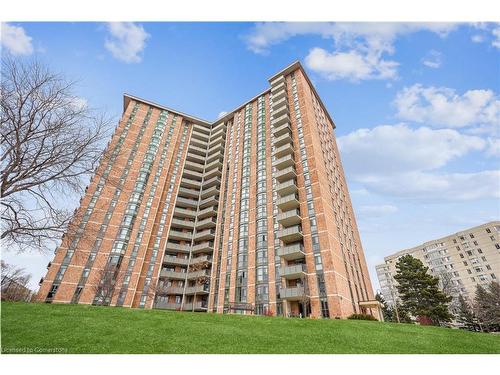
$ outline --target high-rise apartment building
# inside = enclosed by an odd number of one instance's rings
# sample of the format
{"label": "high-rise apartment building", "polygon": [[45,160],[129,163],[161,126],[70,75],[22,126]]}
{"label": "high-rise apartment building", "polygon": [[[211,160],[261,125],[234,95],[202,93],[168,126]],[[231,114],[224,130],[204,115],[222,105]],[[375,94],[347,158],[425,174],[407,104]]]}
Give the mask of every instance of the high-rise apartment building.
{"label": "high-rise apartment building", "polygon": [[92,304],[101,303],[120,306],[198,311],[269,314],[278,315],[310,315],[316,317],[346,317],[354,312],[378,313],[334,134],[335,125],[300,64],[296,62],[269,79],[271,87],[213,123],[128,95],[124,96],[124,113],[108,147],[109,157],[104,158],[82,199],[72,234],[65,237],[41,284],[39,299],[47,302]]}
{"label": "high-rise apartment building", "polygon": [[396,273],[396,264],[399,257],[408,254],[422,261],[425,266],[429,267],[429,272],[434,275],[440,277],[442,288],[452,296],[457,296],[461,293],[465,298],[473,299],[477,285],[483,285],[499,279],[500,275],[500,221],[495,221],[464,230],[448,236],[426,242],[418,246],[400,251],[384,258],[385,263],[375,266],[382,294],[385,300],[392,305],[397,298],[398,294],[394,277]]}

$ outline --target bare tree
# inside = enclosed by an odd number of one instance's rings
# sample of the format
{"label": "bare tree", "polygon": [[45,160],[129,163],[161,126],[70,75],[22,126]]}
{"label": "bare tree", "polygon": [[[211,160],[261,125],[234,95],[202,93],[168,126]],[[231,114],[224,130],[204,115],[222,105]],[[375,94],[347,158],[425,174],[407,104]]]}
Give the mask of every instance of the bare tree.
{"label": "bare tree", "polygon": [[[201,273],[194,278],[195,286],[203,286],[208,285],[210,281],[210,277],[203,272],[200,272],[210,268],[210,263],[207,261],[202,261],[202,262],[191,264],[189,267],[189,271],[192,272],[199,272]],[[197,293],[195,288],[195,291],[192,306],[192,311],[194,312],[196,300]]]}
{"label": "bare tree", "polygon": [[8,264],[2,260],[1,263],[1,299],[7,301],[24,301],[29,302],[34,294],[32,290],[29,289],[28,284],[31,279],[31,275],[26,273],[24,269]]}
{"label": "bare tree", "polygon": [[116,285],[123,281],[124,272],[120,270],[121,269],[114,264],[108,263],[102,269],[98,270],[95,278],[95,282],[92,287],[92,289],[95,295],[94,300],[94,305],[104,305],[106,306],[110,304],[115,290]]}
{"label": "bare tree", "polygon": [[300,278],[301,285],[302,283],[303,292],[301,296],[299,301],[302,305],[304,316],[305,318],[306,316],[307,318],[310,305],[310,296],[308,280],[307,275],[305,275]]}
{"label": "bare tree", "polygon": [[48,68],[35,61],[24,62],[8,57],[3,57],[2,61],[0,101],[1,105],[1,141],[0,201],[2,225],[0,237],[5,245],[15,245],[19,250],[36,249],[46,249],[64,233],[74,218],[74,212],[67,209],[61,200],[68,194],[82,192],[86,177],[93,173],[103,155],[103,141],[106,136],[109,123],[102,115],[96,113],[74,94],[74,83],[57,74],[50,72]]}

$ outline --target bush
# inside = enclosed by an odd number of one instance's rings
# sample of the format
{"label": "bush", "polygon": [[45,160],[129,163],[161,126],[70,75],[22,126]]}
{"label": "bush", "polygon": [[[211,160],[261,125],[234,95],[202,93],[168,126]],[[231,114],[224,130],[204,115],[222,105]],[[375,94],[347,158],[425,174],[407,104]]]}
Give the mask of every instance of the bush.
{"label": "bush", "polygon": [[371,315],[367,314],[352,314],[346,319],[357,320],[364,320],[377,321],[377,319]]}

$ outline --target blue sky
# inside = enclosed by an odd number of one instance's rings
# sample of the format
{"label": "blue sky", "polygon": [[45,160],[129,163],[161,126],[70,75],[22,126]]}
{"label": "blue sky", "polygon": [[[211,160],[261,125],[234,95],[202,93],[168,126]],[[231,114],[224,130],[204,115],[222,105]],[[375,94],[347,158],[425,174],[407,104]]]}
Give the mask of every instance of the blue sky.
{"label": "blue sky", "polygon": [[[387,254],[464,228],[500,218],[500,131],[500,25],[494,24],[273,23],[10,23],[2,25],[2,52],[28,58],[35,56],[70,78],[78,80],[78,95],[92,107],[103,109],[118,120],[122,109],[122,93],[127,92],[209,120],[215,119],[220,112],[230,110],[267,88],[267,78],[295,60],[301,60],[336,124],[336,133],[375,290],[378,286],[374,268]],[[4,252],[3,259],[25,267],[32,273],[36,284],[52,254],[12,254]]]}

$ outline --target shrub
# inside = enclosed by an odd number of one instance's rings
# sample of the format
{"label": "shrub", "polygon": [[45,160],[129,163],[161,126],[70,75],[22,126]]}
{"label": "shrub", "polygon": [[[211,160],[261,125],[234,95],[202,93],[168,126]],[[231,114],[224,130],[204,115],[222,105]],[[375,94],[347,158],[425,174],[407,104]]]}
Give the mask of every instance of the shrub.
{"label": "shrub", "polygon": [[352,314],[346,319],[357,320],[364,320],[377,321],[377,319],[371,315],[367,314]]}

